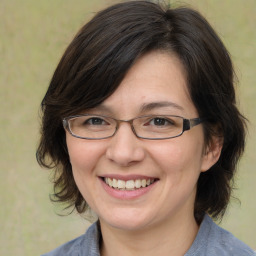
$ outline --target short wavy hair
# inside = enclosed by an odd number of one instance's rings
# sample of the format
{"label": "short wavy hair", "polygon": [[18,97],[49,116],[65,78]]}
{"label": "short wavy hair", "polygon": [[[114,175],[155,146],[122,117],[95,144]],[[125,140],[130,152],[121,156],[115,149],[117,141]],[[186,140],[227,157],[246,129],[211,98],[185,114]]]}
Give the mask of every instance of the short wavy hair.
{"label": "short wavy hair", "polygon": [[[97,106],[112,94],[117,88],[128,71],[138,58],[151,51],[159,50],[176,54],[185,68],[187,83],[191,98],[200,116],[204,118],[203,126],[205,137],[205,144],[210,143],[212,136],[222,136],[223,148],[218,162],[206,172],[201,173],[198,181],[194,212],[196,220],[200,222],[206,212],[216,219],[222,219],[229,202],[233,186],[233,180],[238,160],[243,152],[245,144],[246,124],[245,119],[237,109],[234,85],[235,76],[232,63],[228,52],[222,42],[213,29],[201,14],[189,7],[178,7],[174,8],[149,1],[129,1],[113,5],[98,13],[86,24],[79,31],[64,53],[55,71],[45,96],[41,104],[42,114],[41,137],[37,152],[37,159],[40,165],[54,170],[54,193],[52,197],[52,201],[65,203],[80,213],[84,213],[88,206],[78,189],[74,180],[68,154],[64,129],[62,123],[63,118]],[[216,126],[218,131],[216,135]]]}

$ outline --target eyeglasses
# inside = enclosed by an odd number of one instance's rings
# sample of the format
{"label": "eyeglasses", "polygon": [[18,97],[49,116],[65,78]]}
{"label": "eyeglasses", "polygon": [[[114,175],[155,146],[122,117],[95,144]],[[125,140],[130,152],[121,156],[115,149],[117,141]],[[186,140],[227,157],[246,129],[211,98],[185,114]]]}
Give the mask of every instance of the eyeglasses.
{"label": "eyeglasses", "polygon": [[120,125],[120,123],[125,122],[129,123],[134,134],[139,138],[153,140],[160,140],[174,138],[182,135],[184,132],[201,123],[202,121],[200,118],[188,119],[179,116],[169,115],[147,115],[138,117],[128,120],[119,120],[111,117],[98,115],[85,114],[83,115],[76,115],[67,117],[63,119],[63,126],[72,136],[83,139],[96,140],[109,138],[115,135]]}

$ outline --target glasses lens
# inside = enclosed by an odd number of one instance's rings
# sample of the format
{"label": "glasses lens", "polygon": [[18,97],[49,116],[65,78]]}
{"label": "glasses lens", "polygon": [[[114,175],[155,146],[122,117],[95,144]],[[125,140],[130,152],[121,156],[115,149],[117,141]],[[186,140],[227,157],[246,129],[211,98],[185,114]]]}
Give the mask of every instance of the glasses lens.
{"label": "glasses lens", "polygon": [[95,139],[103,138],[111,136],[115,131],[116,124],[115,120],[107,117],[94,115],[86,115],[84,116],[80,116],[69,119],[69,128],[72,134],[78,137],[84,138]]}
{"label": "glasses lens", "polygon": [[134,119],[133,125],[136,133],[139,137],[147,138],[152,139],[161,139],[174,137],[178,136],[182,134],[183,128],[183,119],[182,117],[167,115],[165,116],[147,116],[141,117]]}

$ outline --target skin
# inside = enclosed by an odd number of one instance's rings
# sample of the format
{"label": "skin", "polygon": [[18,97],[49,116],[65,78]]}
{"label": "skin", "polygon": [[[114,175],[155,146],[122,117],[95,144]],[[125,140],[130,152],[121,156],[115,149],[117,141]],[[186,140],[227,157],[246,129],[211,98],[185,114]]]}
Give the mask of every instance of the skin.
{"label": "skin", "polygon": [[[177,138],[156,141],[140,139],[134,135],[128,123],[121,123],[119,129],[114,137],[102,140],[85,140],[72,137],[67,131],[66,139],[74,176],[77,186],[86,201],[99,217],[103,239],[101,251],[101,255],[171,255],[184,255],[191,245],[198,231],[198,226],[193,215],[197,181],[201,172],[209,169],[218,159],[222,147],[213,141],[212,146],[205,147],[202,125],[198,125]],[[184,69],[178,58],[170,53],[156,52],[151,52],[140,58],[129,71],[115,92],[97,108],[93,109],[88,113],[108,115],[118,119],[129,119],[146,114],[169,114],[178,115],[189,119],[198,117],[197,111],[190,98],[187,88]],[[106,177],[110,175],[125,178],[129,175],[136,175],[156,178],[157,180],[148,192],[138,197],[131,199],[122,199],[111,196],[103,187],[101,177]],[[151,109],[141,110],[141,107],[152,103],[158,103]],[[159,106],[159,102],[170,102],[169,106]]]}

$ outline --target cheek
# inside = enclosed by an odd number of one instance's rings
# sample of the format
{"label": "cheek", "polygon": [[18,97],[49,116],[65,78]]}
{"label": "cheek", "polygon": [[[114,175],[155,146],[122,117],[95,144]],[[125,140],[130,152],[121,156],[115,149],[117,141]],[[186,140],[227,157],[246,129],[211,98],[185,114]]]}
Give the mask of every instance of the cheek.
{"label": "cheek", "polygon": [[87,141],[79,139],[69,136],[67,136],[66,143],[67,141],[67,146],[74,176],[79,175],[86,175],[92,172],[95,166],[99,160],[102,154],[102,146],[98,145],[100,144],[96,142]]}
{"label": "cheek", "polygon": [[179,179],[186,179],[186,177],[191,177],[192,175],[197,176],[200,174],[201,170],[202,157],[202,153],[203,141],[195,139],[191,140],[186,140],[185,133],[182,137],[176,138],[171,141],[162,141],[161,145],[156,145],[150,149],[151,156],[159,166],[162,170],[162,175],[168,176],[173,183],[176,179],[177,183]]}
{"label": "cheek", "polygon": [[80,192],[85,200],[92,208],[95,207],[94,199],[97,194],[95,196],[95,189],[97,186],[97,179],[95,179],[96,175],[96,167],[101,158],[104,146],[94,141],[92,141],[77,139],[73,137],[67,136],[66,140],[73,174],[76,184]]}
{"label": "cheek", "polygon": [[151,152],[152,152],[153,157],[158,164],[160,166],[161,166],[165,173],[167,174],[176,170],[180,169],[181,165],[183,161],[183,153],[181,148],[178,148],[172,145],[171,146],[167,144],[164,144],[160,147],[152,148]]}

